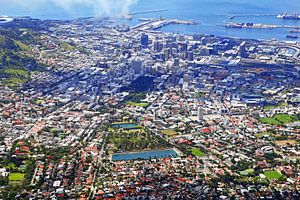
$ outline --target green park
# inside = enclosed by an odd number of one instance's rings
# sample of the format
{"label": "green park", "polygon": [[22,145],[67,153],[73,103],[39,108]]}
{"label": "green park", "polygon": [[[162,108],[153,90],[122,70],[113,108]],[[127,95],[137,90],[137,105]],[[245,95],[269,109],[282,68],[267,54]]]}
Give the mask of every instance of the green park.
{"label": "green park", "polygon": [[300,121],[300,116],[298,115],[279,114],[277,114],[272,117],[262,118],[261,117],[260,122],[271,125],[279,126],[284,125],[295,122]]}

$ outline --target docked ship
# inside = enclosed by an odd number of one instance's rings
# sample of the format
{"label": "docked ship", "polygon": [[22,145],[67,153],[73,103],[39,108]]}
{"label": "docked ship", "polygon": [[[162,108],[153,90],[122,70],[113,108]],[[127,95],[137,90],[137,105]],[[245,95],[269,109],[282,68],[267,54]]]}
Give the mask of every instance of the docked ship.
{"label": "docked ship", "polygon": [[292,14],[285,13],[278,15],[277,18],[282,19],[287,19],[296,20],[300,20],[300,15],[298,13]]}

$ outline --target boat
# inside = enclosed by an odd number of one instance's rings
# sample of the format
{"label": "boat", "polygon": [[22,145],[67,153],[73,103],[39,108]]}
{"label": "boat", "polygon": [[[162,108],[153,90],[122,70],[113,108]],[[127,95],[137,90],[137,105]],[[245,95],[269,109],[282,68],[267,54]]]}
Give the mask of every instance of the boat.
{"label": "boat", "polygon": [[299,38],[297,35],[287,35],[286,38],[296,39]]}
{"label": "boat", "polygon": [[296,20],[300,20],[300,15],[298,13],[292,14],[285,13],[277,15],[277,18],[282,19],[287,19]]}
{"label": "boat", "polygon": [[293,30],[288,31],[291,33],[300,33],[300,29],[295,29]]}

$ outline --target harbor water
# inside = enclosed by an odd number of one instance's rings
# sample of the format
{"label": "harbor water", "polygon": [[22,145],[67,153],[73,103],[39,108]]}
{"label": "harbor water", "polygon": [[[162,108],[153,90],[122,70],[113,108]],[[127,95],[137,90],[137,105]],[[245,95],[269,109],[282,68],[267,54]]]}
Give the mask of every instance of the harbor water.
{"label": "harbor water", "polygon": [[[157,0],[138,0],[137,3],[129,7],[130,12],[135,12],[159,9],[167,9],[167,11],[149,13],[145,13],[134,15],[132,20],[118,20],[118,23],[131,25],[135,25],[142,22],[137,21],[140,18],[156,18],[161,17],[175,19],[193,20],[199,23],[198,25],[168,25],[158,30],[168,32],[182,33],[186,34],[201,33],[211,34],[221,36],[237,37],[251,39],[272,39],[285,40],[288,33],[288,29],[278,28],[280,29],[241,29],[225,28],[217,25],[223,24],[229,22],[257,23],[281,25],[300,26],[300,20],[289,20],[276,18],[276,15],[284,13],[293,13],[300,12],[300,0],[291,0],[287,1],[277,0],[193,0],[169,0],[165,1]],[[18,7],[6,5],[0,7],[0,15],[17,16],[30,16],[35,18],[48,19],[66,19],[90,16],[94,16],[94,11],[83,6],[71,11],[67,11],[54,5],[49,1],[48,5],[43,5],[43,9],[30,8],[23,6]],[[230,19],[231,16],[238,16],[233,19]],[[263,14],[265,15],[259,16],[256,14]]]}

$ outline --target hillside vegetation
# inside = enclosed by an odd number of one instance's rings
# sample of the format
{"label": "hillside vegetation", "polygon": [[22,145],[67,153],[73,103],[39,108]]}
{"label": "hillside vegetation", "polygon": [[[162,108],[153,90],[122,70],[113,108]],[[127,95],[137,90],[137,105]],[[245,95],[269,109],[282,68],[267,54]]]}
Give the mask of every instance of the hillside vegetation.
{"label": "hillside vegetation", "polygon": [[8,30],[0,29],[0,84],[12,87],[17,86],[22,84],[30,78],[30,72],[36,69],[37,63],[32,59],[26,56],[24,52],[29,51],[30,49],[30,44],[34,42],[34,37],[31,32],[24,31]]}

